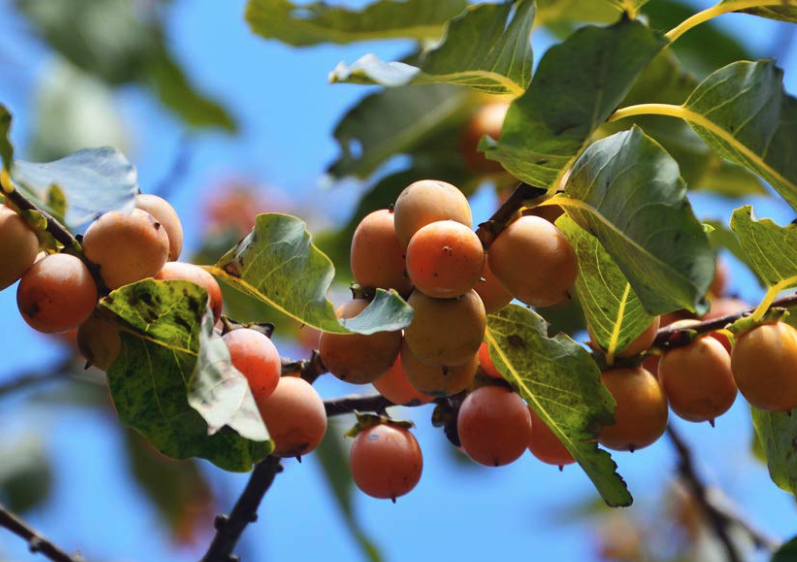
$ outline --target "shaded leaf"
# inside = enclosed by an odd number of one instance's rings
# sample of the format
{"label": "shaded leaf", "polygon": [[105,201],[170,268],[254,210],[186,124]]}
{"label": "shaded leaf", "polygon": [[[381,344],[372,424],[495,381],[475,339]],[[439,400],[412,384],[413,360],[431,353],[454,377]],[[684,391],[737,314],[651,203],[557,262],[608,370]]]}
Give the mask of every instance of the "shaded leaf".
{"label": "shaded leaf", "polygon": [[523,94],[531,78],[533,56],[530,38],[536,10],[534,0],[519,0],[515,2],[477,4],[470,7],[461,15],[450,21],[440,44],[423,54],[418,67],[399,62],[386,63],[373,55],[367,55],[349,67],[341,63],[330,76],[330,82],[348,82],[397,86],[409,84],[448,83],[463,85],[492,94]]}
{"label": "shaded leaf", "polygon": [[575,285],[591,336],[599,346],[612,356],[621,351],[649,327],[654,318],[645,311],[639,299],[620,269],[596,238],[587,232],[565,214],[557,220],[556,225],[565,235],[573,246],[578,257],[579,270]]}
{"label": "shaded leaf", "polygon": [[612,23],[620,19],[621,13],[612,2],[605,2],[593,0],[537,0],[537,25],[553,26],[557,29],[560,25],[581,22]]}
{"label": "shaded leaf", "polygon": [[797,160],[792,156],[797,136],[797,100],[784,92],[782,81],[783,72],[770,61],[754,62],[737,62],[715,72],[700,84],[681,108],[675,108],[673,115],[683,117],[695,130],[720,156],[748,168],[766,180],[793,208],[797,209]]}
{"label": "shaded leaf", "polygon": [[[770,19],[788,22],[797,23],[797,6],[788,0],[780,2],[776,5],[752,7],[747,7],[749,3],[742,0],[723,0],[719,3],[724,7],[733,9],[735,11],[747,13]],[[767,3],[762,0],[761,4]]]}
{"label": "shaded leaf", "polygon": [[732,230],[737,236],[751,269],[762,279],[767,286],[772,287],[789,278],[795,278],[797,284],[797,224],[790,224],[783,228],[769,219],[756,220],[751,206],[746,206],[734,211],[730,224]]}
{"label": "shaded leaf", "polygon": [[703,310],[702,300],[714,275],[715,259],[702,226],[694,215],[676,162],[656,143],[644,135],[640,129],[634,128],[596,142],[587,149],[576,163],[565,190],[565,197],[555,199],[579,225],[597,238],[627,279],[648,314],[656,315],[678,309]]}
{"label": "shaded leaf", "polygon": [[342,44],[359,41],[397,38],[424,39],[435,39],[441,35],[444,23],[464,10],[467,4],[465,0],[378,0],[359,11],[332,6],[325,2],[316,2],[308,4],[296,4],[288,0],[249,0],[246,11],[246,19],[253,31],[266,39],[275,39],[292,46],[305,46],[328,42]]}
{"label": "shaded leaf", "polygon": [[797,440],[797,416],[791,416],[787,413],[768,413],[751,406],[753,421],[758,438],[763,446],[766,456],[770,477],[777,486],[793,495],[797,493],[797,465],[794,461],[794,457],[797,452],[794,445]]}
{"label": "shaded leaf", "polygon": [[326,296],[335,273],[332,263],[312,242],[304,222],[292,216],[274,213],[258,215],[255,228],[217,263],[210,271],[227,283],[253,298],[260,300],[303,323],[323,331],[337,333],[355,332],[364,334],[400,330],[409,325],[414,312],[395,291],[378,290],[375,298],[364,311],[354,318],[338,321],[333,306]]}
{"label": "shaded leaf", "polygon": [[544,318],[523,307],[511,304],[488,318],[487,340],[493,361],[506,380],[510,382],[577,460],[608,505],[615,506],[629,506],[633,501],[624,481],[616,472],[616,466],[609,453],[598,448],[595,441],[602,426],[613,423],[614,399],[600,381],[600,371],[587,350],[563,334],[549,339]]}
{"label": "shaded leaf", "polygon": [[587,26],[573,33],[566,41],[549,49],[543,57],[527,92],[512,103],[503,126],[502,134],[497,144],[482,140],[482,146],[488,158],[499,161],[512,175],[535,186],[553,187],[582,149],[590,137],[619,105],[643,70],[665,43],[664,38],[638,21],[623,21],[606,28]]}
{"label": "shaded leaf", "polygon": [[9,137],[10,129],[13,119],[11,114],[3,104],[0,104],[0,156],[3,166],[6,170],[10,170],[12,167],[14,149]]}
{"label": "shaded leaf", "polygon": [[797,559],[797,538],[793,538],[793,539],[783,544],[773,555],[771,562],[792,562]]}
{"label": "shaded leaf", "polygon": [[162,454],[175,459],[202,457],[227,470],[249,471],[254,463],[267,456],[273,448],[245,378],[232,367],[225,344],[213,331],[213,315],[207,312],[207,293],[198,285],[182,281],[157,281],[149,279],[120,288],[101,301],[102,308],[115,314],[125,325],[121,333],[122,349],[108,371],[109,388],[122,424],[141,432]]}
{"label": "shaded leaf", "polygon": [[23,513],[40,506],[48,499],[53,487],[53,473],[44,443],[34,435],[24,435],[5,442],[0,450],[3,460],[0,464],[0,501],[12,511]]}

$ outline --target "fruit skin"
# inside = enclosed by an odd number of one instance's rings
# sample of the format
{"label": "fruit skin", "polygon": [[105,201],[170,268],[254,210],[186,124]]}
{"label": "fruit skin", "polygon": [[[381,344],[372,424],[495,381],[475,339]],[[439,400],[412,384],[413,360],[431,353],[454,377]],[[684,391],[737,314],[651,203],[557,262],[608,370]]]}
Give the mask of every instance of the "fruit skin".
{"label": "fruit skin", "polygon": [[350,255],[350,264],[355,281],[362,286],[367,287],[388,289],[392,288],[405,295],[411,290],[412,285],[405,273],[404,249],[400,244],[394,227],[394,213],[389,210],[379,210],[371,213],[362,219],[353,236]]}
{"label": "fruit skin", "polygon": [[172,206],[164,199],[155,195],[147,194],[138,194],[136,198],[135,204],[137,208],[147,212],[153,216],[162,225],[166,232],[169,240],[169,261],[174,261],[178,259],[182,251],[183,241],[183,229],[178,215]]}
{"label": "fruit skin", "polygon": [[614,414],[616,424],[604,426],[601,430],[599,442],[607,448],[619,451],[635,451],[650,445],[663,435],[668,421],[668,406],[665,394],[656,378],[641,366],[636,368],[619,368],[602,372],[601,379],[617,403]]}
{"label": "fruit skin", "polygon": [[410,326],[405,329],[405,342],[417,359],[425,364],[435,366],[459,366],[469,361],[477,354],[484,337],[486,326],[486,315],[482,301],[476,291],[472,290],[457,299],[434,299],[414,290],[407,303],[414,309],[415,316]]}
{"label": "fruit skin", "polygon": [[548,464],[556,465],[561,467],[576,462],[571,454],[559,439],[542,419],[535,413],[533,409],[529,408],[531,419],[532,429],[528,447],[530,452],[539,460]]}
{"label": "fruit skin", "polygon": [[438,298],[454,298],[462,295],[474,288],[481,278],[484,267],[485,257],[481,242],[476,234],[469,228],[457,222],[448,220],[431,223],[418,230],[411,240],[406,253],[407,272],[412,283],[416,289],[428,296]]}
{"label": "fruit skin", "polygon": [[192,282],[202,287],[207,291],[209,298],[209,304],[213,312],[214,320],[218,321],[222,312],[223,302],[222,292],[218,283],[212,275],[200,267],[189,263],[181,262],[167,262],[163,267],[155,276],[155,280],[183,280]]}
{"label": "fruit skin", "polygon": [[232,365],[246,377],[256,401],[267,398],[275,391],[279,382],[281,373],[281,360],[277,349],[271,340],[263,334],[253,329],[242,328],[226,333],[222,338],[230,353]]}
{"label": "fruit skin", "polygon": [[479,365],[485,374],[490,377],[503,380],[503,377],[496,367],[489,353],[489,346],[487,342],[482,342],[478,352],[478,357]]}
{"label": "fruit skin", "polygon": [[503,172],[504,168],[499,162],[487,159],[484,154],[478,151],[478,146],[483,136],[487,135],[495,140],[499,139],[506,114],[509,108],[509,104],[504,102],[495,102],[486,104],[478,109],[471,118],[463,131],[458,148],[460,153],[464,158],[472,171],[484,173],[496,173]]}
{"label": "fruit skin", "polygon": [[438,397],[452,396],[468,388],[474,381],[478,368],[478,359],[476,355],[462,365],[450,367],[428,365],[423,363],[414,355],[405,342],[402,346],[400,355],[408,383],[417,391],[426,395]]}
{"label": "fruit skin", "polygon": [[[749,304],[739,299],[731,298],[718,298],[713,300],[709,312],[701,319],[705,321],[712,320],[731,314],[735,314],[751,308]],[[712,332],[711,336],[720,341],[728,352],[731,354],[732,346],[728,336],[720,332]]]}
{"label": "fruit skin", "polygon": [[36,260],[39,249],[39,243],[36,234],[18,214],[4,204],[0,204],[0,255],[0,291],[8,287],[20,279],[25,272],[29,270]]}
{"label": "fruit skin", "polygon": [[731,363],[733,373],[738,389],[751,405],[759,409],[770,412],[790,412],[797,404],[797,329],[780,321],[759,326],[741,335],[737,340],[732,352]]}
{"label": "fruit skin", "polygon": [[425,404],[431,401],[432,397],[417,390],[409,383],[407,376],[403,367],[400,353],[394,362],[393,366],[377,380],[373,384],[376,390],[386,398],[395,404],[409,406],[420,405]]}
{"label": "fruit skin", "polygon": [[722,343],[710,336],[699,337],[690,345],[670,350],[661,357],[658,372],[658,376],[672,410],[683,419],[694,422],[712,421],[730,409],[734,402],[737,394],[737,388],[731,368],[731,359]]}
{"label": "fruit skin", "polygon": [[59,333],[75,328],[91,315],[96,305],[98,297],[97,287],[88,269],[80,259],[68,254],[53,254],[37,262],[23,275],[17,290],[17,304],[23,319],[35,330],[45,333]]}
{"label": "fruit skin", "polygon": [[139,209],[134,209],[129,215],[114,210],[103,215],[88,228],[82,241],[84,254],[87,259],[100,267],[100,275],[107,286],[113,289],[156,275],[167,261],[169,253],[169,240],[165,229],[151,214]]}
{"label": "fruit skin", "polygon": [[452,185],[445,182],[434,180],[421,180],[413,183],[403,190],[397,199],[394,209],[394,221],[396,233],[402,248],[406,249],[415,233],[423,227],[434,222],[446,220],[452,220],[472,228],[472,214],[467,199],[459,189]]}
{"label": "fruit skin", "polygon": [[482,279],[473,287],[482,299],[487,314],[491,314],[498,311],[510,303],[513,299],[512,295],[505,289],[501,283],[493,273],[489,265],[489,259],[485,259],[482,275]]}
{"label": "fruit skin", "polygon": [[619,357],[626,358],[635,356],[648,350],[651,346],[656,337],[658,331],[660,327],[660,317],[657,316],[647,328],[638,336],[627,345],[623,350],[616,354]]}
{"label": "fruit skin", "polygon": [[420,447],[414,436],[406,428],[382,424],[363,429],[354,440],[350,454],[351,471],[353,479],[358,488],[369,496],[380,499],[395,499],[408,493],[419,483],[422,474],[423,459]]}
{"label": "fruit skin", "polygon": [[[347,335],[322,333],[319,343],[319,352],[322,360],[328,371],[341,380],[354,384],[371,384],[391,368],[400,350],[402,338],[400,330],[393,332],[381,332],[370,335],[355,334]],[[336,313],[339,318],[352,318],[361,313],[370,303],[364,299],[354,299],[339,307]]]}
{"label": "fruit skin", "polygon": [[77,347],[82,356],[93,366],[103,371],[107,371],[120,352],[121,348],[121,339],[118,329],[111,323],[93,315],[80,324],[77,331]]}
{"label": "fruit skin", "polygon": [[323,438],[327,427],[327,418],[323,401],[315,389],[302,378],[291,376],[280,377],[276,390],[268,398],[257,400],[260,413],[272,439],[275,443],[274,455],[281,457],[294,457],[306,454],[316,448]]}
{"label": "fruit skin", "polygon": [[532,430],[529,410],[520,396],[507,388],[496,386],[483,386],[470,393],[461,406],[457,421],[457,428],[462,447],[471,459],[486,466],[502,466],[517,460],[527,449]]}
{"label": "fruit skin", "polygon": [[489,249],[488,256],[490,267],[505,289],[516,298],[528,305],[537,307],[550,306],[564,299],[575,281],[578,273],[577,257],[572,246],[562,233],[551,223],[542,218],[534,216],[522,216],[504,229],[496,238]]}

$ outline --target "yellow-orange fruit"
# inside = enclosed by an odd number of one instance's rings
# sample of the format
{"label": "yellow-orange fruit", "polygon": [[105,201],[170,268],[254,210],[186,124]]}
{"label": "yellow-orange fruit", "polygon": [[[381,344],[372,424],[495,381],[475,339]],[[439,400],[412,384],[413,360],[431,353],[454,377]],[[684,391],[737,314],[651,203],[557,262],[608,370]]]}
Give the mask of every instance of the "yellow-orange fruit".
{"label": "yellow-orange fruit", "polygon": [[179,262],[167,262],[159,272],[155,276],[155,280],[183,280],[192,282],[202,287],[207,291],[209,299],[209,304],[213,312],[214,318],[217,322],[222,312],[223,301],[222,292],[218,283],[212,275],[200,267],[189,263]]}
{"label": "yellow-orange fruit", "polygon": [[608,448],[620,451],[634,451],[649,446],[661,437],[666,429],[668,418],[668,406],[665,394],[656,378],[649,372],[641,367],[614,369],[602,372],[601,380],[617,402],[614,415],[616,424],[604,426],[601,430],[599,442]]}
{"label": "yellow-orange fruit", "polygon": [[174,261],[178,259],[182,251],[183,239],[183,229],[178,215],[172,206],[164,199],[155,195],[145,194],[137,195],[135,204],[137,208],[147,212],[153,216],[162,225],[166,232],[169,242],[169,261]]}
{"label": "yellow-orange fruit", "polygon": [[431,401],[432,397],[417,390],[409,383],[404,369],[402,365],[401,354],[399,354],[391,368],[377,380],[372,384],[380,394],[395,404],[404,405],[418,405],[425,404]]}
{"label": "yellow-orange fruit", "polygon": [[0,204],[0,291],[16,282],[32,266],[36,260],[39,249],[39,243],[36,234],[18,214],[4,204]]}
{"label": "yellow-orange fruit", "polygon": [[[705,321],[712,320],[732,314],[736,314],[751,308],[749,304],[742,300],[733,298],[718,298],[711,301],[710,311],[701,319]],[[731,343],[727,335],[717,331],[710,334],[721,343],[730,354],[732,347]]]}
{"label": "yellow-orange fruit", "polygon": [[481,343],[478,354],[479,365],[484,373],[490,377],[503,380],[503,377],[496,367],[489,353],[489,346],[486,341]]}
{"label": "yellow-orange fruit", "polygon": [[797,404],[797,329],[780,321],[759,326],[741,335],[733,348],[731,366],[738,389],[751,405],[762,410],[772,412],[790,412]]}
{"label": "yellow-orange fruit", "polygon": [[410,185],[402,191],[397,199],[394,209],[394,221],[396,233],[402,248],[406,249],[415,233],[423,227],[434,222],[445,220],[453,220],[472,228],[472,217],[470,207],[467,199],[461,191],[454,186],[445,182],[434,180],[420,180]]}
{"label": "yellow-orange fruit", "polygon": [[[348,335],[325,333],[321,335],[319,343],[319,353],[324,364],[331,374],[342,380],[354,384],[371,384],[390,369],[397,357],[401,346],[402,339],[400,330],[393,332],[381,332],[370,335],[354,334]],[[363,299],[355,299],[344,304],[336,311],[339,318],[354,318],[368,306],[369,302]]]}
{"label": "yellow-orange fruit", "polygon": [[657,316],[647,328],[638,336],[633,340],[622,350],[616,356],[625,358],[635,356],[648,350],[653,343],[660,327],[660,317]]}
{"label": "yellow-orange fruit", "polygon": [[480,107],[473,115],[463,131],[459,145],[459,151],[474,172],[491,173],[503,172],[503,168],[499,162],[487,159],[478,149],[481,138],[486,135],[495,140],[499,139],[504,120],[509,107],[509,103],[501,102],[493,102]]}
{"label": "yellow-orange fruit", "polygon": [[528,447],[532,429],[529,411],[525,403],[519,395],[508,389],[496,386],[485,386],[477,389],[467,396],[460,409],[457,420],[458,435],[463,448],[470,458],[479,463],[488,466],[502,466],[517,460]]}
{"label": "yellow-orange fruit", "polygon": [[104,214],[88,228],[82,241],[84,254],[87,259],[100,267],[100,275],[107,286],[113,289],[156,275],[167,261],[169,253],[169,238],[163,226],[151,214],[139,209],[135,209],[129,214],[114,211]]}
{"label": "yellow-orange fruit", "polygon": [[403,295],[411,289],[411,283],[405,272],[404,250],[398,240],[394,224],[394,213],[390,210],[379,210],[371,213],[362,219],[353,236],[350,255],[350,264],[354,278],[359,285],[366,287],[389,289],[393,288]]}
{"label": "yellow-orange fruit", "polygon": [[304,455],[316,448],[323,438],[327,427],[327,418],[323,401],[314,388],[302,378],[290,376],[282,376],[272,394],[265,398],[257,401],[262,418],[275,445],[274,454],[281,457],[292,457]]}
{"label": "yellow-orange fruit", "polygon": [[491,314],[501,309],[510,303],[514,297],[505,289],[501,283],[495,276],[489,266],[489,259],[485,259],[482,275],[482,279],[476,284],[474,288],[482,300],[487,314]]}
{"label": "yellow-orange fruit", "polygon": [[33,329],[45,333],[59,333],[75,328],[89,317],[95,308],[98,298],[97,287],[88,269],[79,258],[67,254],[53,254],[37,262],[23,275],[17,290],[17,304],[22,317]]}
{"label": "yellow-orange fruit", "polygon": [[529,408],[532,426],[531,436],[528,447],[530,451],[537,459],[548,464],[562,466],[574,463],[575,459],[559,439],[542,419],[535,413],[533,409]]}
{"label": "yellow-orange fruit", "polygon": [[118,356],[121,349],[121,339],[118,329],[111,323],[95,316],[90,316],[77,328],[77,347],[83,357],[93,366],[103,371],[107,371]]}
{"label": "yellow-orange fruit", "polygon": [[478,358],[475,354],[471,359],[462,365],[450,367],[428,365],[419,361],[405,343],[402,346],[400,355],[405,375],[409,384],[417,391],[426,395],[439,397],[450,396],[457,394],[468,388],[474,380],[478,369]]}
{"label": "yellow-orange fruit", "polygon": [[350,455],[352,478],[359,489],[371,497],[382,499],[395,499],[408,493],[416,486],[421,477],[423,466],[422,452],[416,439],[406,428],[385,424],[381,424],[367,428],[358,434],[353,443]]}
{"label": "yellow-orange fruit", "polygon": [[484,337],[486,326],[486,315],[482,301],[476,291],[472,290],[455,299],[436,299],[429,297],[418,291],[414,291],[408,301],[414,310],[414,318],[410,326],[405,329],[405,342],[417,359],[429,365],[446,366],[454,366],[461,365],[469,361],[477,354]]}
{"label": "yellow-orange fruit", "polygon": [[243,328],[229,331],[222,338],[229,351],[232,364],[248,381],[252,394],[257,402],[271,395],[275,390],[281,377],[281,359],[274,343],[265,335],[257,330]]}
{"label": "yellow-orange fruit", "polygon": [[460,296],[474,288],[481,278],[485,260],[483,248],[477,235],[469,228],[454,221],[448,220],[431,223],[418,230],[411,240],[406,253],[407,272],[412,283],[416,289],[428,296],[438,298],[452,298]]}
{"label": "yellow-orange fruit", "polygon": [[728,411],[733,404],[737,394],[737,388],[731,368],[731,359],[722,343],[709,336],[699,338],[689,345],[671,350],[663,355],[659,364],[658,376],[673,411],[682,418],[694,422],[712,421],[717,417]]}
{"label": "yellow-orange fruit", "polygon": [[489,264],[493,272],[503,285],[514,297],[531,306],[550,306],[564,299],[575,281],[578,272],[577,257],[571,244],[557,228],[543,218],[532,216],[523,216],[506,227],[497,237],[490,247],[488,255]]}

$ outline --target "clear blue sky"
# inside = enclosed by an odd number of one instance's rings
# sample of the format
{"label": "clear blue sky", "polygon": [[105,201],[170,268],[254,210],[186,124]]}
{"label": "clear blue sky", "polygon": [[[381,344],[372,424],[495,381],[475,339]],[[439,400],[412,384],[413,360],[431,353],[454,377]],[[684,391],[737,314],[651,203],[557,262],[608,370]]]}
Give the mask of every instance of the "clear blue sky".
{"label": "clear blue sky", "polygon": [[[173,3],[169,32],[179,59],[202,86],[225,102],[243,126],[238,138],[206,132],[198,137],[191,167],[174,191],[173,201],[185,224],[188,252],[197,246],[200,234],[199,207],[208,187],[220,178],[237,174],[285,191],[307,211],[324,208],[336,222],[348,217],[360,187],[348,183],[327,191],[321,188],[323,171],[337,151],[330,132],[341,113],[368,91],[362,87],[327,84],[327,74],[341,59],[350,62],[371,51],[389,60],[407,48],[401,41],[295,50],[254,37],[243,22],[244,1],[182,0]],[[507,468],[488,469],[455,462],[443,434],[429,425],[430,407],[406,412],[415,422],[426,460],[423,478],[417,489],[394,505],[358,494],[355,503],[360,520],[390,561],[447,557],[460,561],[483,559],[593,560],[594,537],[588,524],[560,524],[559,513],[597,496],[585,475],[574,466],[562,473],[527,456]],[[132,486],[121,458],[122,443],[114,421],[80,410],[42,405],[22,408],[20,400],[8,400],[0,410],[3,439],[35,435],[46,441],[57,470],[56,490],[49,504],[29,517],[34,524],[66,548],[81,548],[89,561],[196,561],[200,549],[173,552],[152,508]],[[246,533],[247,560],[360,560],[359,550],[343,523],[312,455],[302,466],[289,459],[261,509],[261,520]],[[797,532],[793,498],[775,488],[762,466],[747,453],[752,429],[745,403],[739,399],[731,412],[719,420],[716,428],[678,423],[698,454],[701,472],[723,488],[759,526],[783,539]],[[13,138],[23,158],[33,115],[35,88],[52,64],[47,49],[31,37],[6,2],[0,4],[5,39],[0,47],[0,100],[11,108],[16,118]],[[113,97],[133,141],[128,156],[137,167],[144,192],[166,174],[181,138],[182,126],[144,92],[126,87]],[[14,287],[0,293],[3,361],[0,365],[0,381],[56,361],[63,352],[53,340],[31,332],[17,314]],[[633,510],[643,516],[661,500],[661,492],[674,474],[675,458],[667,440],[639,453],[613,455],[637,502]],[[776,24],[748,16],[724,16],[720,24],[739,33],[758,54],[767,55]],[[226,474],[207,464],[205,468],[221,496],[222,509],[228,509],[247,476]],[[693,201],[699,216],[727,220],[735,204],[696,194]],[[0,560],[23,561],[30,557],[17,539],[0,530]],[[758,214],[786,223],[794,217],[782,205],[763,199],[754,203]],[[761,296],[748,275],[733,275],[732,290],[753,301]],[[327,398],[353,391],[330,377],[320,380],[317,387]],[[474,200],[476,218],[488,216],[494,199],[485,191]],[[549,42],[542,33],[534,37],[537,60]],[[786,73],[791,91],[797,90],[797,72]],[[336,418],[331,424],[347,427],[352,420]]]}

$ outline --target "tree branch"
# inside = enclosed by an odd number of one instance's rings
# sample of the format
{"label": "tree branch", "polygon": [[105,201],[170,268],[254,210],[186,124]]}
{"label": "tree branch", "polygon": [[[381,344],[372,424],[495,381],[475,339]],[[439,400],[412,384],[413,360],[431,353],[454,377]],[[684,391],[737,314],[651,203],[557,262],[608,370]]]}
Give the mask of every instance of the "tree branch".
{"label": "tree branch", "polygon": [[8,192],[2,189],[2,195],[10,201],[22,211],[35,211],[41,214],[46,220],[47,224],[46,229],[55,239],[66,247],[74,247],[79,248],[80,244],[67,228],[46,211],[39,208],[24,195],[20,190],[15,187],[12,191]]}
{"label": "tree branch", "polygon": [[0,505],[0,526],[4,527],[21,538],[28,542],[30,552],[41,554],[54,562],[84,562],[84,559],[78,554],[71,555],[61,549],[44,537],[35,531],[16,515],[7,510],[1,503]]}
{"label": "tree branch", "polygon": [[515,189],[508,199],[500,206],[488,220],[478,226],[476,233],[485,248],[488,248],[497,235],[501,232],[512,219],[516,213],[522,209],[528,201],[544,196],[549,192],[546,189],[535,187],[525,183],[520,183]]}
{"label": "tree branch", "polygon": [[201,562],[233,562],[238,560],[237,556],[233,555],[233,551],[246,527],[257,520],[257,513],[260,503],[273,482],[276,476],[282,469],[279,458],[270,456],[256,465],[245,488],[229,516],[220,515],[215,519],[216,534]]}
{"label": "tree branch", "polygon": [[397,405],[380,394],[375,395],[343,397],[324,401],[327,417],[342,415],[352,413],[356,411],[361,412],[369,412],[382,413],[388,407]]}
{"label": "tree branch", "polygon": [[746,533],[758,549],[773,551],[778,547],[777,542],[756,530],[748,523],[742,520],[725,507],[718,504],[712,497],[707,486],[702,480],[697,473],[693,458],[692,451],[671,423],[667,428],[667,434],[674,446],[679,458],[678,471],[680,476],[691,493],[696,500],[713,531],[725,549],[728,562],[743,562],[743,559],[729,532],[733,527],[737,527]]}
{"label": "tree branch", "polygon": [[73,356],[71,353],[67,358],[47,371],[38,371],[23,374],[13,379],[0,383],[0,398],[17,391],[41,384],[67,379],[64,375],[73,367]]}

